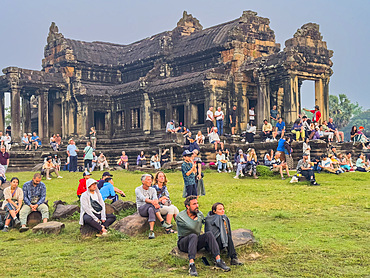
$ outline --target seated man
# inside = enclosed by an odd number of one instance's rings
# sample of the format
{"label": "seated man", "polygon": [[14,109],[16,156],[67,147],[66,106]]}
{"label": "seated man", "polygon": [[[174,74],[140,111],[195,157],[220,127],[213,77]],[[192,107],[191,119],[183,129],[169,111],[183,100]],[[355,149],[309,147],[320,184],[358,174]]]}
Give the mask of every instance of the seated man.
{"label": "seated man", "polygon": [[55,172],[57,176],[57,178],[62,178],[59,174],[58,168],[57,166],[53,164],[52,159],[53,158],[49,156],[48,158],[47,156],[47,160],[42,167],[43,171],[45,171],[47,180],[51,180],[50,175],[51,173]]}
{"label": "seated man", "polygon": [[24,232],[30,229],[26,226],[27,222],[27,218],[29,214],[33,211],[37,211],[41,212],[43,223],[47,222],[49,217],[49,213],[48,206],[44,203],[46,199],[46,188],[45,184],[41,180],[41,173],[35,173],[32,180],[27,182],[23,186],[24,204],[20,212],[20,217],[21,225],[20,232]]}
{"label": "seated man", "polygon": [[298,161],[297,168],[297,174],[301,174],[303,176],[309,181],[310,181],[311,185],[316,186],[320,185],[316,182],[314,173],[310,163],[308,159],[308,154],[306,153],[304,153],[302,159]]}
{"label": "seated man", "polygon": [[185,200],[184,204],[186,209],[182,211],[177,215],[176,220],[178,231],[178,240],[177,245],[180,251],[188,253],[189,263],[189,274],[192,276],[198,276],[194,262],[197,251],[205,247],[208,249],[216,260],[216,267],[226,271],[230,271],[230,268],[221,259],[219,246],[212,232],[208,230],[205,234],[200,234],[205,218],[203,214],[199,210],[197,196],[188,196]]}
{"label": "seated man", "polygon": [[166,128],[166,132],[169,133],[176,133],[178,129],[175,128],[174,120],[171,120],[167,123]]}
{"label": "seated man", "polygon": [[159,212],[160,206],[158,203],[157,193],[155,189],[151,187],[152,183],[152,176],[149,174],[144,174],[141,178],[142,185],[135,189],[137,210],[142,217],[148,217],[148,219],[150,230],[149,235],[149,239],[154,239],[155,237],[154,230],[153,232],[156,216],[161,223],[163,228],[168,229],[172,227],[172,225],[165,222],[161,215],[160,210]]}
{"label": "seated man", "polygon": [[283,118],[279,117],[278,122],[276,124],[276,129],[277,135],[280,135],[282,139],[284,136],[285,131],[286,127],[285,124],[282,119]]}
{"label": "seated man", "polygon": [[40,136],[37,136],[36,132],[33,132],[33,134],[31,138],[31,141],[30,141],[33,147],[34,145],[35,149],[36,151],[37,149],[41,144],[40,145],[41,141],[39,137]]}
{"label": "seated man", "polygon": [[323,137],[328,136],[328,141],[331,142],[333,141],[334,133],[335,132],[331,132],[327,125],[327,121],[324,121],[322,125],[319,125],[319,131],[320,137]]}
{"label": "seated man", "polygon": [[216,153],[216,158],[218,167],[218,171],[220,174],[223,168],[224,172],[227,172],[226,167],[227,161],[225,157],[225,154],[223,154],[222,150],[219,150],[217,154]]}
{"label": "seated man", "polygon": [[284,180],[285,180],[283,173],[284,168],[285,169],[288,176],[289,177],[290,177],[289,168],[287,163],[286,162],[286,161],[281,162],[280,157],[281,153],[280,152],[276,152],[274,157],[271,161],[271,165],[270,167],[272,171],[279,171],[281,176],[281,179]]}
{"label": "seated man", "polygon": [[340,174],[339,169],[335,169],[333,166],[331,159],[329,158],[327,154],[323,154],[322,156],[321,167],[323,170],[329,173],[331,173]]}
{"label": "seated man", "polygon": [[[115,189],[113,180],[111,177],[107,177],[109,178],[106,178],[102,188],[100,190],[103,200],[107,199],[112,200],[112,204],[113,203],[118,200],[118,196]],[[123,191],[119,190],[119,194],[123,197],[125,197],[126,196]]]}
{"label": "seated man", "polygon": [[77,191],[77,195],[79,199],[80,199],[80,198],[83,192],[84,193],[87,189],[86,182],[89,178],[90,179],[91,174],[88,172],[84,172],[83,174],[83,178],[79,180],[79,185]]}
{"label": "seated man", "polygon": [[356,161],[356,171],[363,172],[368,172],[370,171],[370,167],[367,167],[366,163],[366,159],[363,153],[361,153],[358,155],[358,159]]}
{"label": "seated man", "polygon": [[97,165],[100,166],[100,171],[103,171],[105,166],[106,169],[110,169],[109,165],[108,164],[107,160],[103,153],[100,153],[100,154],[97,161]]}
{"label": "seated man", "polygon": [[25,150],[29,149],[30,151],[31,149],[31,143],[29,141],[28,137],[26,133],[24,133],[21,141],[22,145],[26,146],[25,147]]}
{"label": "seated man", "polygon": [[262,141],[266,141],[268,139],[272,136],[274,138],[276,137],[276,133],[277,132],[273,131],[272,125],[265,119],[263,122],[262,130],[261,135]]}
{"label": "seated man", "polygon": [[[194,138],[192,137],[188,137],[189,144],[187,149],[191,152],[193,152],[195,149],[199,151],[197,152],[200,152],[200,148],[198,144]],[[185,146],[184,146],[185,148],[187,147]]]}
{"label": "seated man", "polygon": [[327,127],[329,128],[330,132],[334,132],[335,137],[336,135],[337,142],[342,143],[344,142],[344,134],[343,132],[338,130],[336,127],[336,126],[333,121],[333,118],[329,118],[329,123],[328,121]]}
{"label": "seated man", "polygon": [[215,149],[217,152],[217,145],[220,144],[222,151],[224,148],[224,143],[222,142],[221,141],[217,132],[218,132],[218,129],[215,127],[214,127],[211,132],[208,136],[209,136],[209,139],[210,143],[215,145]]}

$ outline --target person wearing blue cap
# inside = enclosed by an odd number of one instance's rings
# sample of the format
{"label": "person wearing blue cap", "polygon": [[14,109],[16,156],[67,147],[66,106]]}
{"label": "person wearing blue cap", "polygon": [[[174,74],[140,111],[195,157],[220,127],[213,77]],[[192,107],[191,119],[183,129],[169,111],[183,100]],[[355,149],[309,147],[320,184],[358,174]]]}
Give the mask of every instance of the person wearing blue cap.
{"label": "person wearing blue cap", "polygon": [[184,160],[184,161],[181,167],[183,177],[184,181],[184,192],[186,191],[185,197],[193,195],[197,196],[197,188],[195,178],[195,173],[197,172],[196,165],[192,160],[192,156],[193,152],[188,151],[190,150],[185,150],[182,155]]}

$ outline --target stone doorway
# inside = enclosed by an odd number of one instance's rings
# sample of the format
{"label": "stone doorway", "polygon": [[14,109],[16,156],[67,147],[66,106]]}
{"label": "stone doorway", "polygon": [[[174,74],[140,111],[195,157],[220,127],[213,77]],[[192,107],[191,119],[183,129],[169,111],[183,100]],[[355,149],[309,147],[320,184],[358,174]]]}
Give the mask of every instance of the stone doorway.
{"label": "stone doorway", "polygon": [[105,130],[105,119],[106,113],[102,112],[100,112],[94,111],[94,125],[96,130]]}

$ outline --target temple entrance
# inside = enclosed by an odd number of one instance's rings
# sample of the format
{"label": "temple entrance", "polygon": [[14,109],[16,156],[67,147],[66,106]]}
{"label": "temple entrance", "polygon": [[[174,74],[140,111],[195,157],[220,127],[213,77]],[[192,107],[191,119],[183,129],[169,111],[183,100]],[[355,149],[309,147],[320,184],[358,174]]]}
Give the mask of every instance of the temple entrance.
{"label": "temple entrance", "polygon": [[175,106],[173,112],[173,116],[174,114],[175,121],[178,121],[178,123],[183,123],[181,124],[185,125],[184,120],[185,119],[184,114],[184,105],[179,105],[181,106]]}
{"label": "temple entrance", "polygon": [[94,111],[94,125],[96,130],[104,130],[105,128],[105,114],[107,113]]}
{"label": "temple entrance", "polygon": [[204,124],[205,122],[205,108],[204,103],[200,103],[202,104],[197,104],[197,124]]}
{"label": "temple entrance", "polygon": [[315,81],[311,80],[303,80],[302,84],[299,91],[299,110],[301,114],[304,112],[303,109],[304,108],[311,110],[313,110],[315,105]]}

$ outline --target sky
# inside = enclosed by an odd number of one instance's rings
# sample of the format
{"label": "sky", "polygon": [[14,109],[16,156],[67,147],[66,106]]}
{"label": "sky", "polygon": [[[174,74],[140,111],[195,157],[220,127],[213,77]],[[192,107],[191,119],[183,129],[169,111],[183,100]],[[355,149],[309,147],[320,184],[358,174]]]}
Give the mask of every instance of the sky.
{"label": "sky", "polygon": [[[102,41],[123,44],[128,44],[167,30],[172,30],[181,17],[184,10],[196,17],[205,28],[239,18],[244,10],[252,10],[257,12],[259,16],[270,18],[270,26],[275,33],[276,41],[281,44],[281,51],[284,47],[284,42],[293,36],[297,29],[306,23],[312,22],[320,24],[320,31],[329,49],[334,50],[333,63],[333,74],[330,81],[330,95],[346,94],[352,102],[357,102],[366,109],[370,109],[370,97],[368,84],[370,57],[369,52],[370,0],[354,0],[350,1],[338,0],[285,0],[281,1],[271,0],[227,0],[188,0],[184,1],[168,0],[142,0],[138,1],[118,0],[66,0],[0,1],[0,70],[9,66],[40,70],[43,53],[50,24],[54,21],[63,35],[67,38],[89,41]],[[314,85],[312,81],[304,81],[302,87],[302,107],[311,108],[314,104]]]}

